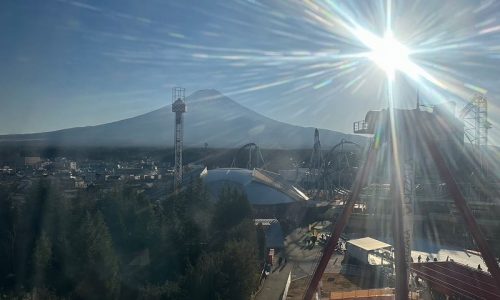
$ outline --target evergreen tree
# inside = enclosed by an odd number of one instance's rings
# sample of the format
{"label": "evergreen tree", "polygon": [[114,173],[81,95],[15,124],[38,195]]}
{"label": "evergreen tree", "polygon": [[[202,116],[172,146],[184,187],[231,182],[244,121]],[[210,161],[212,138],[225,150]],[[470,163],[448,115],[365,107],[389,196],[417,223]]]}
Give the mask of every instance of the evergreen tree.
{"label": "evergreen tree", "polygon": [[12,289],[15,284],[15,278],[18,244],[20,231],[18,222],[21,216],[20,208],[10,195],[10,191],[5,187],[0,187],[0,279],[0,289]]}
{"label": "evergreen tree", "polygon": [[230,241],[226,244],[222,254],[223,257],[221,267],[218,276],[218,282],[222,284],[216,287],[222,295],[221,299],[231,299],[240,300],[249,299],[252,292],[253,292],[257,282],[258,266],[256,259],[256,247],[253,241],[243,241]]}
{"label": "evergreen tree", "polygon": [[257,242],[257,236],[255,226],[252,219],[252,209],[244,194],[234,189],[224,189],[214,209],[212,220],[212,235],[210,247],[197,263],[193,277],[193,281],[195,286],[192,290],[191,298],[204,299],[248,299],[256,287],[258,275]]}
{"label": "evergreen tree", "polygon": [[240,223],[243,219],[252,217],[252,209],[245,195],[240,191],[236,189],[224,188],[222,191],[216,204],[212,223],[216,231],[224,231]]}
{"label": "evergreen tree", "polygon": [[109,232],[101,213],[98,212],[92,215],[88,211],[81,224],[79,229],[74,236],[73,245],[73,255],[77,263],[73,279],[77,284],[74,292],[76,297],[87,299],[112,299],[118,297],[119,287],[119,268],[118,259],[115,253]]}
{"label": "evergreen tree", "polygon": [[41,287],[45,285],[45,279],[47,276],[48,270],[50,266],[52,258],[52,244],[49,238],[43,230],[42,233],[38,239],[35,248],[33,258],[33,264],[34,268],[33,272],[34,276],[34,287]]}
{"label": "evergreen tree", "polygon": [[223,258],[222,253],[216,252],[209,252],[211,253],[206,253],[201,256],[188,281],[191,284],[188,284],[188,295],[185,299],[198,299],[215,300],[224,299],[222,296],[223,292],[221,291],[227,284],[226,276],[220,276],[220,272]]}
{"label": "evergreen tree", "polygon": [[[253,223],[251,207],[243,193],[225,188],[219,202],[215,204],[208,199],[208,194],[202,182],[198,181],[164,203],[152,203],[149,199],[122,185],[109,194],[90,190],[78,193],[76,199],[67,200],[62,197],[57,184],[48,180],[42,180],[32,188],[25,201],[14,202],[7,191],[0,190],[0,255],[0,285],[12,298],[33,297],[48,299],[64,298],[91,299],[247,299],[255,286],[258,252],[257,231]],[[144,264],[130,263],[145,252]]]}

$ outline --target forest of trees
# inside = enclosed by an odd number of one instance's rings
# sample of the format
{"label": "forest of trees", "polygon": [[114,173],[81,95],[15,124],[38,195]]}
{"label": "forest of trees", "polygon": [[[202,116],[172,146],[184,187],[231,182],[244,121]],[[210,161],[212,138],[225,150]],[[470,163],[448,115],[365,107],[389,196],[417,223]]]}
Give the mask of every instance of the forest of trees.
{"label": "forest of trees", "polygon": [[216,203],[209,200],[203,184],[198,182],[188,187],[184,192],[170,197],[161,203],[153,203],[136,192],[124,186],[117,186],[111,194],[97,191],[80,193],[75,199],[64,199],[56,183],[46,179],[33,185],[24,202],[13,196],[13,192],[6,189],[0,190],[0,298],[35,299],[248,299],[257,287],[261,262],[264,254],[262,231],[253,224],[252,209],[245,196],[233,190],[224,190]]}

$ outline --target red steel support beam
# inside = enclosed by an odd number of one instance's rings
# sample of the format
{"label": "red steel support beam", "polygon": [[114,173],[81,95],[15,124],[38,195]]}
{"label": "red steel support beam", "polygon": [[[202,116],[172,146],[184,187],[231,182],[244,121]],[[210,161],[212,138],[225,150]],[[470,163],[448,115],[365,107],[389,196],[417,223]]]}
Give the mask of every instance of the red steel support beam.
{"label": "red steel support beam", "polygon": [[394,241],[394,248],[395,270],[396,276],[395,285],[396,289],[395,298],[397,300],[407,300],[409,291],[408,286],[408,273],[404,240],[404,224],[405,220],[403,218],[402,179],[396,173],[396,168],[401,167],[395,164],[394,152],[393,154],[392,159],[392,168],[393,172],[391,176],[391,197],[393,201],[393,218],[392,222]]}
{"label": "red steel support beam", "polygon": [[353,183],[352,191],[344,206],[344,208],[339,218],[335,223],[332,228],[331,236],[324,248],[323,254],[317,266],[304,296],[304,300],[312,300],[322,276],[331,257],[334,252],[341,234],[345,228],[351,215],[356,200],[358,199],[362,189],[367,181],[369,172],[373,167],[376,157],[377,152],[372,145],[369,150],[367,159],[360,170],[359,170]]}
{"label": "red steel support beam", "polygon": [[494,279],[498,289],[500,289],[500,269],[496,260],[470,209],[467,204],[465,199],[462,194],[450,170],[447,165],[441,152],[437,145],[425,130],[421,129],[420,131],[421,137],[428,149],[436,165],[441,178],[446,184],[449,192],[454,201],[455,205],[462,216],[480,251],[489,271]]}

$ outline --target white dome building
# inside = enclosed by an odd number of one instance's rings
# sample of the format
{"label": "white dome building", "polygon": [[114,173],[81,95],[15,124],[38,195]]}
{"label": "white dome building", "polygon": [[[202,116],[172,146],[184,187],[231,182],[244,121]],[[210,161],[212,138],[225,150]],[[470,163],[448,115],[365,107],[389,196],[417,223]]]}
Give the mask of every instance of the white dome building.
{"label": "white dome building", "polygon": [[284,181],[279,174],[274,173],[260,169],[256,169],[252,170],[236,168],[222,168],[210,170],[201,176],[211,196],[216,200],[219,196],[223,188],[227,187],[232,188],[236,188],[244,193],[255,211],[256,217],[263,218],[273,218],[293,220],[295,221],[301,212],[303,212],[309,197],[298,188]]}

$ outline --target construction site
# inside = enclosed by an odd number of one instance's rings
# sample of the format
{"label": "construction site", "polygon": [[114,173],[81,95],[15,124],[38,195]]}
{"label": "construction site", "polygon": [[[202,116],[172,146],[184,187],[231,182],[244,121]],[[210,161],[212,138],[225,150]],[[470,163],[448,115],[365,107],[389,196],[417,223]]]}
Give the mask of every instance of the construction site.
{"label": "construction site", "polygon": [[[385,109],[367,112],[364,120],[353,123],[353,132],[370,138],[365,146],[345,139],[330,149],[322,149],[319,132],[315,129],[310,158],[306,165],[297,165],[295,169],[269,171],[259,146],[251,141],[236,151],[228,168],[198,171],[216,199],[221,187],[229,185],[243,188],[254,208],[256,224],[280,225],[285,229],[274,232],[268,249],[270,266],[277,266],[266,280],[256,298],[299,299],[500,299],[500,271],[499,267],[500,229],[497,217],[500,212],[499,184],[495,159],[488,147],[488,128],[487,98],[477,93],[465,107],[458,111],[454,102],[428,107],[421,106],[417,97],[415,109]],[[176,132],[174,191],[182,187],[182,115],[186,110],[182,89],[176,88],[173,93],[172,111],[176,113]]]}

